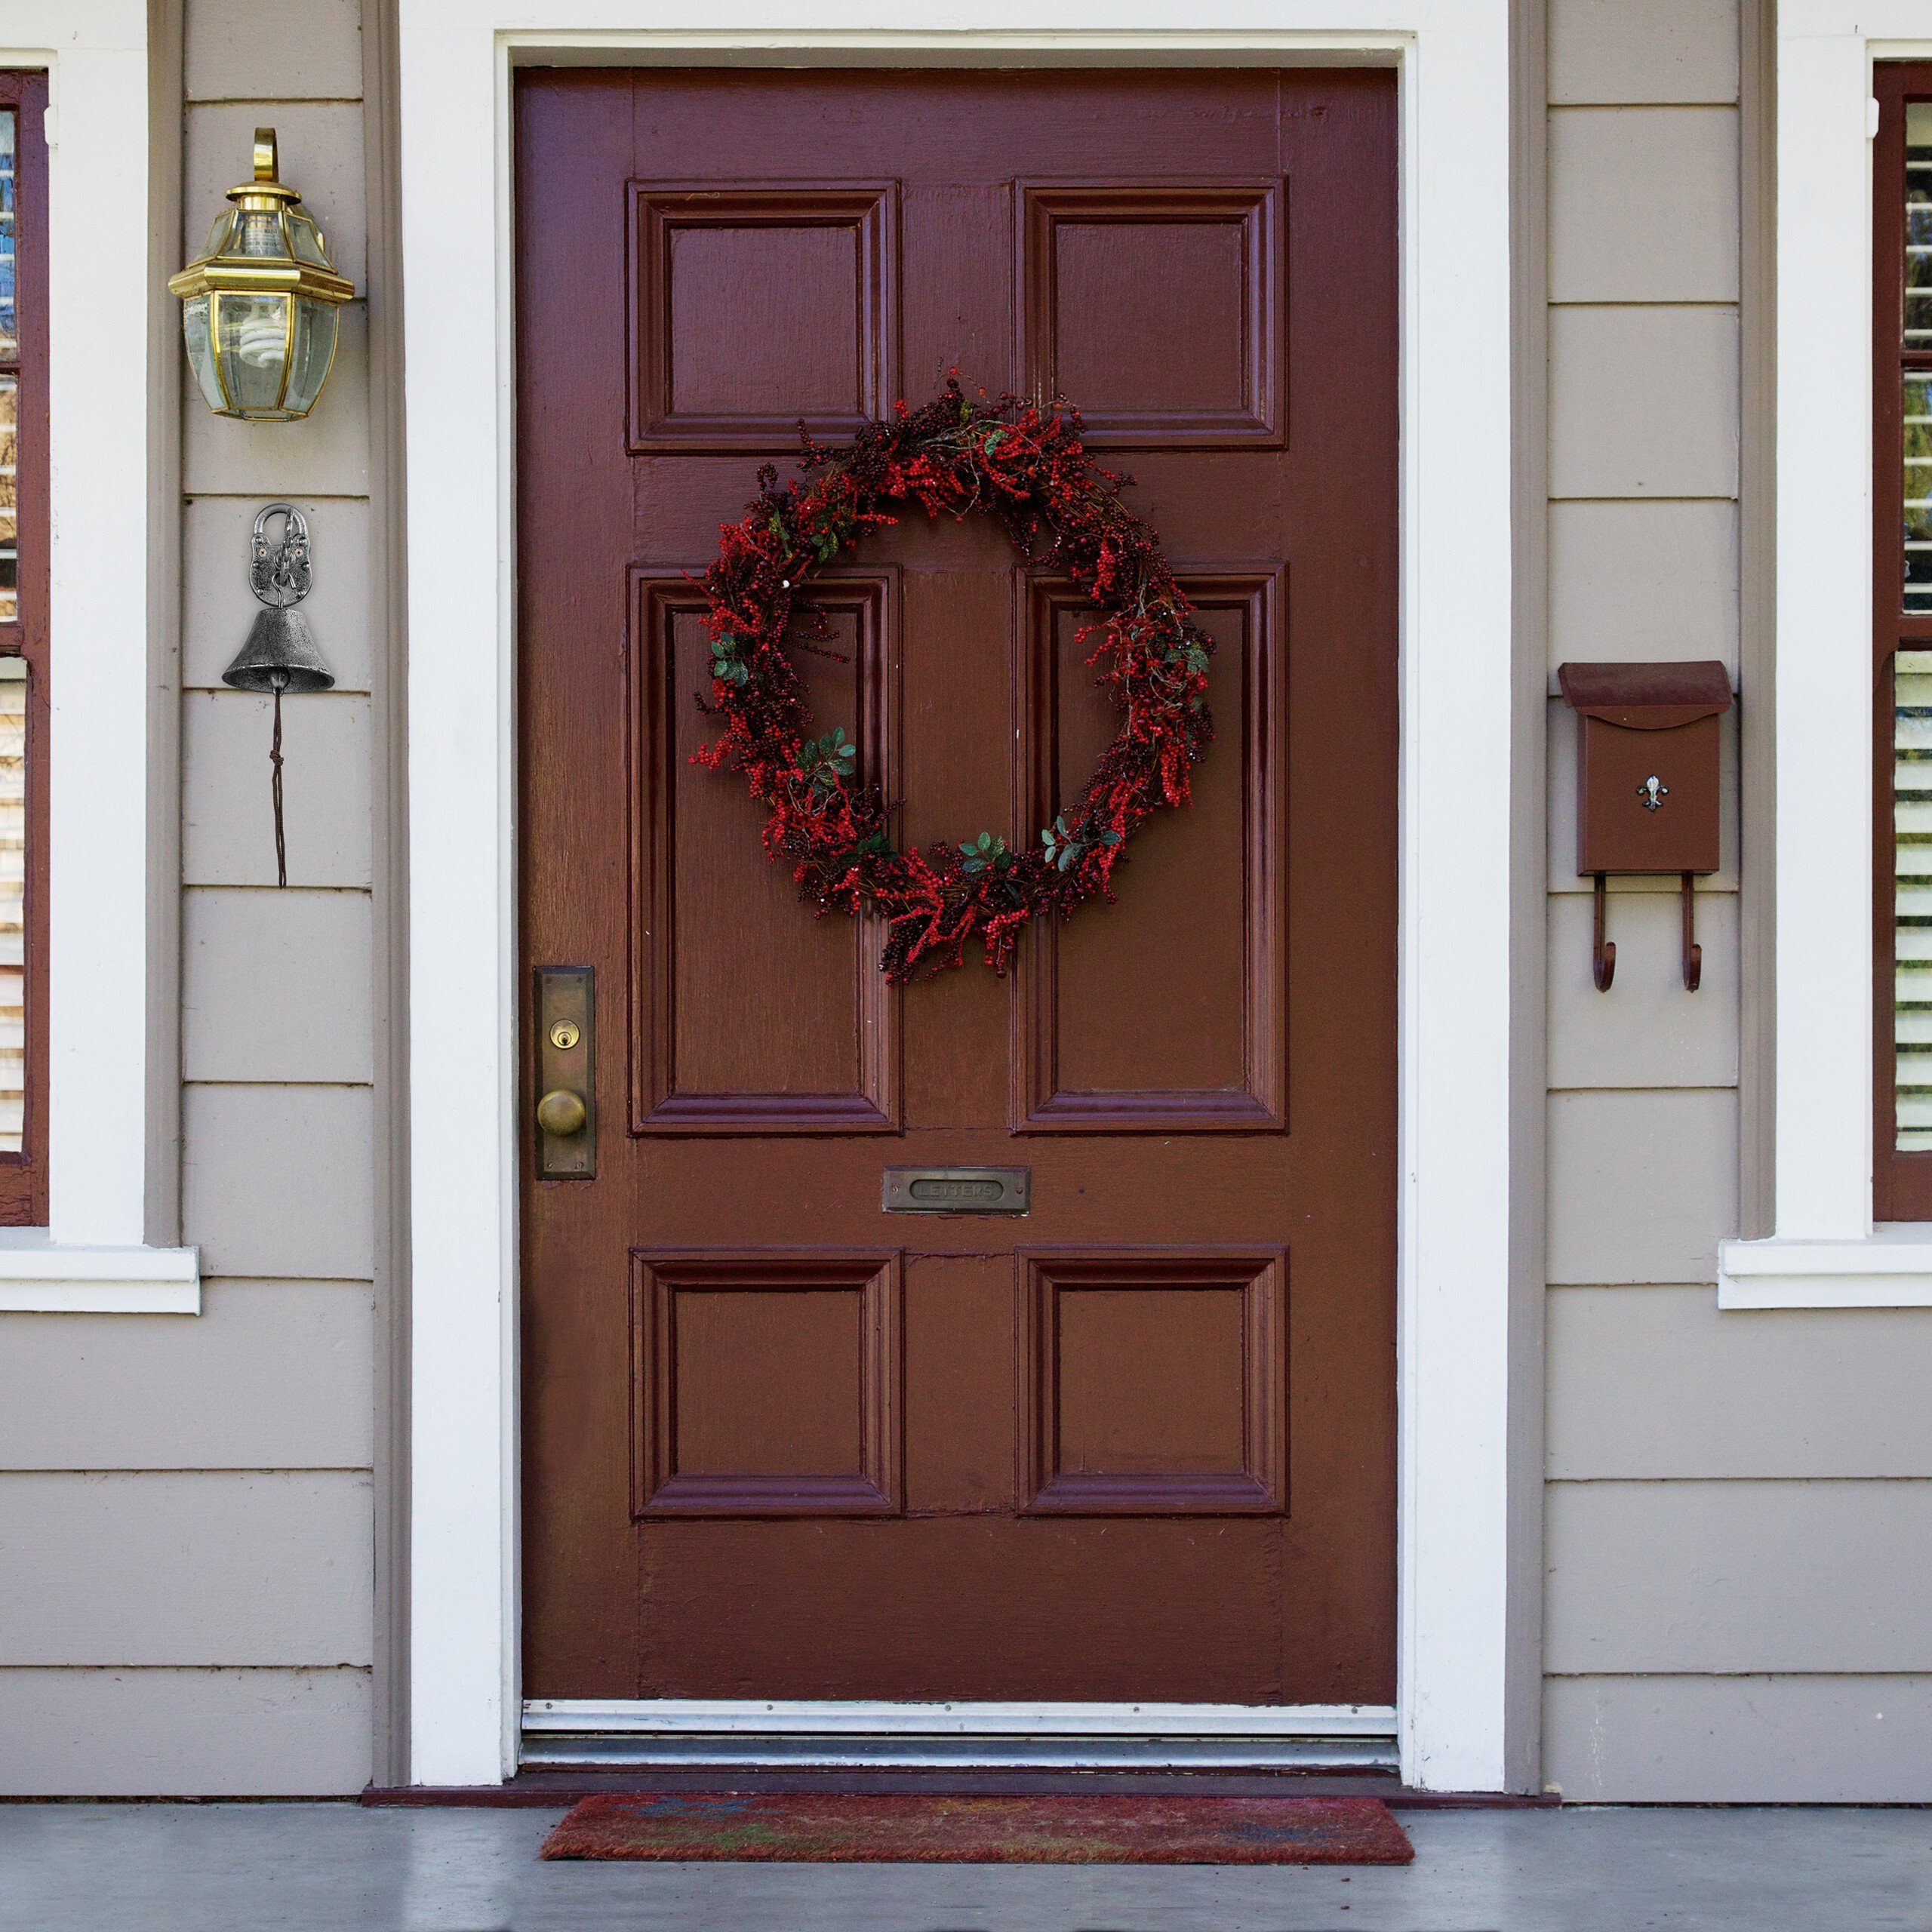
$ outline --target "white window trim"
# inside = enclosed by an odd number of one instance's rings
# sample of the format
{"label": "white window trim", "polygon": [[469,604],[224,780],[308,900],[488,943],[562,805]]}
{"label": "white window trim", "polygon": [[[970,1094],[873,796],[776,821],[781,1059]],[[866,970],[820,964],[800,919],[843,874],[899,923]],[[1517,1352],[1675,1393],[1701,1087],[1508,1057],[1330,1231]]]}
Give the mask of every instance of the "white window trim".
{"label": "white window trim", "polygon": [[[407,302],[412,1342],[410,1688],[411,1778],[420,1785],[497,1783],[515,1768],[519,1709],[510,72],[512,57],[870,62],[1163,59],[1385,60],[1401,78],[1403,365],[1398,1723],[1404,1777],[1431,1789],[1497,1789],[1506,1781],[1511,788],[1471,782],[1511,767],[1511,371],[1507,0],[1221,0],[1211,26],[1180,0],[987,0],[963,30],[947,0],[848,9],[839,0],[739,0],[731,29],[660,30],[655,0],[400,0],[403,257]],[[446,533],[460,528],[466,568],[452,573]]]}
{"label": "white window trim", "polygon": [[1872,66],[1875,60],[1932,57],[1924,0],[1780,0],[1777,32],[1777,340],[1776,1026],[1774,1234],[1720,1245],[1718,1304],[1724,1308],[1932,1306],[1932,1226],[1878,1226],[1873,1222],[1875,1044],[1872,1024],[1872,760],[1869,631],[1872,598]]}
{"label": "white window trim", "polygon": [[50,632],[54,655],[50,757],[48,1227],[0,1231],[0,1311],[199,1312],[198,1262],[194,1249],[148,1246],[149,744],[148,709],[149,85],[146,0],[0,0],[0,66],[48,70],[51,484]]}

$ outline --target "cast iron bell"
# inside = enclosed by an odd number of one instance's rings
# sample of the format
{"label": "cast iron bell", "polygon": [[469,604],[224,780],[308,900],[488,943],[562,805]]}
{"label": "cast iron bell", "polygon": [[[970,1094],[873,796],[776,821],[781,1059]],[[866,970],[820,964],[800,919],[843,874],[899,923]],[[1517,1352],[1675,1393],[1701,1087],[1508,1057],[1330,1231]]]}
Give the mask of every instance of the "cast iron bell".
{"label": "cast iron bell", "polygon": [[331,689],[336,680],[325,664],[306,617],[297,608],[268,607],[258,611],[246,642],[223,675],[223,682],[236,689],[263,694],[280,691],[310,692]]}

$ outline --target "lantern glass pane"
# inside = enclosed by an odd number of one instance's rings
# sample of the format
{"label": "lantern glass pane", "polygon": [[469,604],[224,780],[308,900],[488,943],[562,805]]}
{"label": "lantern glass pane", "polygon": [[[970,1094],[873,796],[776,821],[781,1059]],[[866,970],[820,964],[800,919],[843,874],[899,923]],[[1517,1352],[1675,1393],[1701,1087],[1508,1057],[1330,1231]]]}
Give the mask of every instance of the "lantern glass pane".
{"label": "lantern glass pane", "polygon": [[292,252],[297,259],[312,266],[326,268],[330,266],[323,247],[321,233],[311,218],[301,208],[291,207],[286,215],[288,240]]}
{"label": "lantern glass pane", "polygon": [[25,988],[27,806],[27,666],[19,658],[0,659],[0,1152],[19,1153],[23,1148],[26,1076]]}
{"label": "lantern glass pane", "polygon": [[19,352],[16,279],[17,226],[16,214],[17,113],[13,109],[0,111],[0,355],[12,357]]}
{"label": "lantern glass pane", "polygon": [[305,297],[297,299],[295,346],[285,406],[292,415],[305,415],[315,401],[328,373],[336,345],[340,315],[338,306]]}
{"label": "lantern glass pane", "polygon": [[210,298],[205,294],[186,301],[183,309],[184,341],[191,368],[208,406],[218,413],[226,407],[220,386],[209,322]]}
{"label": "lantern glass pane", "polygon": [[288,346],[289,297],[282,294],[262,295],[223,293],[216,298],[216,348],[234,408],[245,414],[278,412]]}
{"label": "lantern glass pane", "polygon": [[286,260],[289,253],[278,214],[272,211],[238,211],[232,217],[226,249],[229,254],[245,257],[275,260]]}

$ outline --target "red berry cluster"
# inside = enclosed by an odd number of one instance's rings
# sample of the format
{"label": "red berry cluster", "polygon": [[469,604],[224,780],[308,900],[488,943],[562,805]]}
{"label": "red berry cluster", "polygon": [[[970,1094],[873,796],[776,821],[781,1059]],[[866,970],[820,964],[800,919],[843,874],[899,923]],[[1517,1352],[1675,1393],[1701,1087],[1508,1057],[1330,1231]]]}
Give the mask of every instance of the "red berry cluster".
{"label": "red berry cluster", "polygon": [[[1110,878],[1130,835],[1156,808],[1188,803],[1190,771],[1213,737],[1205,697],[1212,641],[1198,625],[1152,532],[1121,501],[1127,478],[1098,466],[1083,446],[1078,411],[1007,395],[990,401],[969,398],[954,379],[933,401],[866,425],[848,447],[826,448],[805,435],[801,480],[779,489],[774,466],[758,470],[759,494],[742,521],[722,528],[719,553],[705,576],[713,663],[709,704],[723,730],[697,757],[708,767],[738,771],[770,813],[763,839],[769,857],[790,860],[803,896],[820,910],[869,909],[884,921],[883,969],[894,983],[957,965],[976,934],[994,971],[1004,972],[1021,928],[1043,912],[1067,915],[1094,894],[1111,900]],[[897,521],[881,506],[913,502],[933,518],[995,513],[1028,565],[1071,577],[1099,614],[1081,635],[1097,639],[1088,662],[1121,711],[1122,726],[1079,794],[1029,848],[1017,849],[988,832],[963,843],[898,851],[888,829],[894,808],[855,770],[857,749],[841,729],[814,739],[804,685],[791,653],[810,574],[851,548],[868,529]]]}

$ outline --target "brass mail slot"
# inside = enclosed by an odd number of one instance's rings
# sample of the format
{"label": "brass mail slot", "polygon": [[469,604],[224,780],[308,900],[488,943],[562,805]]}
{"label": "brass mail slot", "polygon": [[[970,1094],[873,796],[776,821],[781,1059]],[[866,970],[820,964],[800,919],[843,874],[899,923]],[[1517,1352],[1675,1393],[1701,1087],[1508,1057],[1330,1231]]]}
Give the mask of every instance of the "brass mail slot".
{"label": "brass mail slot", "polygon": [[954,1168],[894,1168],[884,1170],[881,1203],[884,1211],[900,1214],[1024,1215],[1030,1211],[1030,1169],[1023,1168],[957,1167]]}

